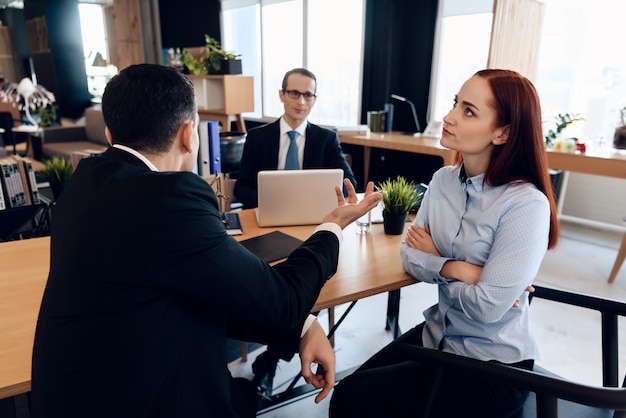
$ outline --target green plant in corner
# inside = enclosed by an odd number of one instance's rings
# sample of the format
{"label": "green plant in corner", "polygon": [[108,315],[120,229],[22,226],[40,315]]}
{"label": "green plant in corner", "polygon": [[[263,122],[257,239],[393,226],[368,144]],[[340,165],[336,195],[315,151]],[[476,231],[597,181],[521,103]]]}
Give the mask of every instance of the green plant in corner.
{"label": "green plant in corner", "polygon": [[183,48],[181,56],[181,61],[190,72],[195,75],[204,75],[216,73],[220,70],[222,61],[227,60],[235,59],[240,55],[223,50],[220,44],[217,40],[206,34],[205,35],[205,46],[200,48],[200,54],[195,56],[189,48]]}
{"label": "green plant in corner", "polygon": [[39,126],[45,127],[51,126],[58,121],[58,113],[57,115],[58,106],[54,104],[50,104],[46,106],[40,106],[37,108],[34,116],[38,119]]}
{"label": "green plant in corner", "polygon": [[417,190],[413,181],[407,181],[403,176],[399,176],[395,179],[388,179],[380,183],[376,186],[376,190],[385,192],[382,199],[383,213],[387,213],[393,215],[398,215],[407,214],[414,206],[420,202],[424,193]]}
{"label": "green plant in corner", "polygon": [[555,128],[549,130],[545,137],[546,146],[550,147],[554,145],[554,142],[565,128],[572,123],[579,120],[585,120],[579,113],[573,114],[568,113],[562,114],[559,113],[555,118]]}
{"label": "green plant in corner", "polygon": [[56,200],[61,192],[69,181],[73,173],[73,167],[71,160],[57,157],[53,157],[43,163],[45,167],[42,173],[43,180],[48,181],[52,190],[55,200]]}

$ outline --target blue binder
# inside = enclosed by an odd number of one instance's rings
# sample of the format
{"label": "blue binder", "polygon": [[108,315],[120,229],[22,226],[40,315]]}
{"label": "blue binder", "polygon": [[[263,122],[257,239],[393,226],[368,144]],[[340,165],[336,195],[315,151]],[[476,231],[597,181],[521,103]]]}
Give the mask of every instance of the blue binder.
{"label": "blue binder", "polygon": [[219,123],[218,121],[208,120],[200,120],[199,125],[199,142],[200,140],[198,158],[198,175],[203,176],[207,176],[212,174],[221,173],[221,153],[220,146]]}

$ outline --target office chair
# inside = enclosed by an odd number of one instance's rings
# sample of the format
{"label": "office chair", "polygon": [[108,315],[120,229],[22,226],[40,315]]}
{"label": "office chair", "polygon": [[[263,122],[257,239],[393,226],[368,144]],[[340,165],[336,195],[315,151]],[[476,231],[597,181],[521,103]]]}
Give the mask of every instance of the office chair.
{"label": "office chair", "polygon": [[12,130],[14,126],[12,115],[10,112],[0,112],[0,126],[5,132],[1,133],[3,144],[6,147],[12,145],[13,149],[13,154],[17,154],[16,147],[15,134]]}
{"label": "office chair", "polygon": [[11,112],[0,112],[0,128],[4,129],[4,132],[0,134],[2,137],[2,141],[4,146],[12,146],[12,154],[17,154],[17,144],[23,142],[27,142],[27,137],[22,133],[17,133],[13,131],[14,123],[13,116]]}
{"label": "office chair", "polygon": [[[510,385],[530,390],[531,394],[521,410],[514,418],[541,418],[572,417],[587,418],[605,417],[622,418],[626,417],[626,378],[622,384],[622,388],[618,388],[618,316],[626,316],[626,303],[618,301],[541,286],[535,286],[535,291],[531,296],[531,300],[538,297],[548,300],[594,310],[601,313],[602,343],[603,387],[598,387],[572,382],[536,365],[533,371],[524,370],[497,363],[488,362],[413,345],[403,344],[401,350],[409,357],[420,363],[435,364],[439,366],[439,373],[449,370],[453,373],[461,369],[487,377],[503,384]],[[437,390],[432,390],[431,403]],[[430,416],[427,410],[425,417]]]}

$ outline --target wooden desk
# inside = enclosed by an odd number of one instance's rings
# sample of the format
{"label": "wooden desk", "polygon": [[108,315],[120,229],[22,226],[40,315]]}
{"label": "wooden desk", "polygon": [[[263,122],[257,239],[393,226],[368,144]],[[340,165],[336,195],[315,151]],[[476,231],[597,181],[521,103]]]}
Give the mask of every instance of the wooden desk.
{"label": "wooden desk", "polygon": [[[359,135],[350,134],[340,135],[341,143],[364,146],[364,171],[366,181],[368,177],[371,148],[377,148],[410,152],[415,153],[439,156],[443,159],[443,165],[454,165],[456,152],[440,146],[439,139],[432,137],[412,137],[396,132],[389,133],[371,133]],[[626,152],[613,149],[598,151],[590,149],[586,154],[577,154],[547,151],[549,168],[582,173],[621,178],[626,178]]]}
{"label": "wooden desk", "polygon": [[548,160],[548,164],[550,168],[581,173],[620,178],[626,179],[626,152],[613,149],[608,149],[603,151],[595,151],[591,150],[584,154],[563,153],[550,151],[547,152]]}
{"label": "wooden desk", "polygon": [[16,395],[30,391],[31,371],[31,360],[36,322],[49,270],[50,237],[23,240],[0,243],[0,258],[2,266],[0,270],[0,399]]}
{"label": "wooden desk", "polygon": [[444,166],[454,164],[456,155],[456,151],[451,150],[441,146],[438,138],[426,136],[415,137],[397,132],[393,132],[375,133],[371,132],[366,134],[340,134],[340,142],[346,144],[358,145],[363,146],[364,152],[363,156],[364,160],[364,184],[366,184],[369,178],[369,171],[371,152],[371,148],[376,148],[409,152],[414,153],[437,156],[442,158]]}
{"label": "wooden desk", "polygon": [[[402,270],[400,258],[400,245],[404,235],[384,235],[383,224],[373,224],[371,233],[362,235],[356,234],[354,225],[350,225],[344,229],[344,236],[341,248],[337,273],[324,286],[316,303],[313,307],[313,311],[321,310],[377,294],[399,289],[404,286],[415,283],[414,279]],[[264,234],[276,230],[280,230],[294,237],[304,240],[310,236],[315,226],[303,226],[275,228],[261,228],[257,226],[253,209],[239,212],[244,234],[236,238],[240,240]]]}
{"label": "wooden desk", "polygon": [[[30,391],[31,381],[31,360],[36,322],[49,270],[50,237],[44,237],[25,240],[0,243],[0,259],[2,263],[0,270],[0,399],[18,395]],[[399,289],[415,282],[410,276],[402,271],[399,252],[402,236],[384,235],[382,224],[372,225],[372,233],[364,236],[356,235],[353,224],[345,229],[337,273],[324,287],[313,309],[319,310],[380,293]],[[240,212],[244,234],[236,239],[250,238],[278,229],[297,238],[305,239],[313,232],[314,226],[305,226],[282,228],[258,228],[252,209]]]}

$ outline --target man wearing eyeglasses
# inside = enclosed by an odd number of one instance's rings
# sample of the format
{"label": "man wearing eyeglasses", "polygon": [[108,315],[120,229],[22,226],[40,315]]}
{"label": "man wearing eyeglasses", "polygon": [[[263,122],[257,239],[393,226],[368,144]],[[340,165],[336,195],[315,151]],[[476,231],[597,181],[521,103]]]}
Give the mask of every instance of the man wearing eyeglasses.
{"label": "man wearing eyeglasses", "polygon": [[[342,168],[345,176],[356,188],[356,179],[345,159],[336,133],[308,122],[307,118],[316,101],[316,76],[310,71],[303,68],[295,68],[285,73],[279,93],[279,97],[284,106],[284,114],[276,121],[257,128],[251,129],[248,133],[242,156],[240,168],[235,186],[234,193],[245,209],[257,207],[257,172],[264,170]],[[252,367],[255,376],[253,380],[261,397],[271,394],[276,367],[279,359],[290,360],[294,353],[292,349],[284,349],[277,345],[271,345],[268,350],[257,357]]]}
{"label": "man wearing eyeglasses", "polygon": [[341,168],[345,175],[356,188],[356,179],[345,159],[336,133],[308,122],[307,118],[316,101],[316,76],[310,71],[303,68],[296,68],[287,72],[283,78],[282,87],[279,91],[279,97],[284,106],[284,114],[276,121],[260,127],[252,129],[248,132],[234,191],[236,198],[246,208],[257,208],[257,175],[259,171],[265,170]]}

